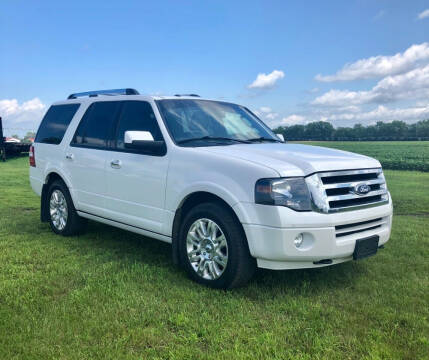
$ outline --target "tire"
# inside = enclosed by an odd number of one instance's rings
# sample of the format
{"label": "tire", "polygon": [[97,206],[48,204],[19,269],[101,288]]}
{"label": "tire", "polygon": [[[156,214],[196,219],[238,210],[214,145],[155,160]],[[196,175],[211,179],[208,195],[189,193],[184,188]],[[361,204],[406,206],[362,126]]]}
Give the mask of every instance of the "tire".
{"label": "tire", "polygon": [[54,233],[64,236],[70,236],[80,234],[83,232],[86,226],[87,220],[79,216],[77,213],[67,187],[63,181],[57,180],[51,183],[49,187],[46,199],[49,213],[49,223],[52,230]]}
{"label": "tire", "polygon": [[245,235],[240,223],[236,219],[231,210],[221,204],[211,202],[197,205],[186,214],[180,228],[179,239],[179,254],[181,263],[190,278],[199,283],[213,288],[228,289],[239,287],[247,283],[252,277],[256,269],[256,260],[250,255]]}

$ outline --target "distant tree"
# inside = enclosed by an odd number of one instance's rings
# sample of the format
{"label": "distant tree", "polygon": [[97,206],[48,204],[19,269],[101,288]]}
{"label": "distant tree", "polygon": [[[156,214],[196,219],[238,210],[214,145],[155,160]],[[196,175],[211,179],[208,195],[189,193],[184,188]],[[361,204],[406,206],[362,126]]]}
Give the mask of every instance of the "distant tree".
{"label": "distant tree", "polygon": [[314,122],[310,123],[305,126],[305,135],[308,139],[323,140],[327,140],[331,139],[334,132],[334,128],[332,124],[328,122],[320,121],[318,122]]}
{"label": "distant tree", "polygon": [[335,128],[328,122],[321,122],[323,121],[309,123],[305,125],[295,125],[278,127],[274,132],[283,134],[285,139],[294,140],[385,140],[395,140],[420,139],[429,140],[429,119],[412,124],[408,124],[402,121],[397,120],[387,123],[379,121],[374,125],[363,126],[362,124],[356,124],[352,127],[341,127]]}
{"label": "distant tree", "polygon": [[393,135],[400,138],[402,137],[406,137],[407,136],[408,128],[406,123],[402,121],[398,121],[396,120],[391,122],[391,131],[392,135]]}
{"label": "distant tree", "polygon": [[429,138],[429,119],[421,121],[419,121],[416,125],[416,133],[417,137],[422,138]]}
{"label": "distant tree", "polygon": [[365,138],[367,134],[366,132],[366,128],[361,124],[355,124],[351,133],[352,137],[355,139],[361,139]]}
{"label": "distant tree", "polygon": [[31,139],[35,138],[36,133],[32,131],[28,131],[30,132],[27,132],[23,139],[24,142],[30,142],[30,138]]}
{"label": "distant tree", "polygon": [[407,138],[417,138],[417,123],[413,123],[415,124],[411,124],[407,125]]}
{"label": "distant tree", "polygon": [[340,127],[335,130],[335,139],[338,140],[347,140],[354,139],[354,132],[353,128],[344,127]]}
{"label": "distant tree", "polygon": [[293,125],[286,128],[285,130],[283,127],[283,135],[286,137],[284,138],[295,139],[303,139],[305,136],[305,126],[303,125]]}

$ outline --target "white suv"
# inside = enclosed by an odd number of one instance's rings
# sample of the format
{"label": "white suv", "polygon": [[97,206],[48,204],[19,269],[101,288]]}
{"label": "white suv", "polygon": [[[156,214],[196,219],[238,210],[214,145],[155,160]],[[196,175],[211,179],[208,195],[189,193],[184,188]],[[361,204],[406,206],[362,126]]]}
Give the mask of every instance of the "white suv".
{"label": "white suv", "polygon": [[142,96],[132,89],[119,89],[74,94],[50,107],[40,125],[30,156],[30,178],[32,189],[41,196],[41,220],[49,222],[53,232],[62,235],[73,235],[83,230],[87,218],[171,243],[174,262],[182,265],[190,277],[198,282],[217,288],[231,288],[247,283],[257,267],[272,269],[290,269],[320,267],[372,255],[389,240],[392,217],[392,204],[379,161],[371,158],[347,152],[297,144],[286,144],[247,108],[227,102],[202,99],[196,95],[156,96]]}

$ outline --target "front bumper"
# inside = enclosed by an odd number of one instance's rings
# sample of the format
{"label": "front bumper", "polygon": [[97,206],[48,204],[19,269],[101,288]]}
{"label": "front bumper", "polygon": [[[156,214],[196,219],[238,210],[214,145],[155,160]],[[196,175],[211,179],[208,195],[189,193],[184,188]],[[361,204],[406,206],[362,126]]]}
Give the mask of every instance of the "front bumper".
{"label": "front bumper", "polygon": [[[389,240],[392,221],[392,204],[390,198],[388,204],[366,209],[332,214],[323,214],[311,212],[296,212],[288,208],[282,207],[242,203],[236,205],[235,211],[245,211],[250,221],[242,221],[243,227],[246,234],[251,255],[256,258],[259,267],[271,269],[289,269],[319,267],[351,260],[355,246],[356,240],[375,235],[379,235],[379,246],[383,245]],[[371,224],[357,225],[359,231],[350,234],[340,235],[341,230],[336,229],[336,226],[351,225],[373,221],[377,219],[382,219],[375,224],[380,225],[373,229]],[[300,248],[295,247],[294,238],[300,233],[304,233],[304,245]],[[324,264],[314,264],[322,260],[331,260]],[[356,230],[356,226],[349,229]]]}

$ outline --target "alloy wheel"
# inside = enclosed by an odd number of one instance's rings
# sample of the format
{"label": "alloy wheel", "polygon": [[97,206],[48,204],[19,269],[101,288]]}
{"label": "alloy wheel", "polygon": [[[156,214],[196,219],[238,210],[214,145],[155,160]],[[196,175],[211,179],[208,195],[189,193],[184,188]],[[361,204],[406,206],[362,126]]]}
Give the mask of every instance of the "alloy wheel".
{"label": "alloy wheel", "polygon": [[65,198],[63,194],[60,190],[54,190],[51,195],[50,200],[50,214],[53,226],[59,231],[62,231],[65,227],[67,223],[68,213],[67,203]]}
{"label": "alloy wheel", "polygon": [[226,238],[220,227],[212,220],[205,218],[197,219],[190,227],[186,239],[186,245],[187,255],[190,263],[195,272],[202,278],[209,280],[216,280],[223,274],[227,266],[228,260],[228,247]]}

